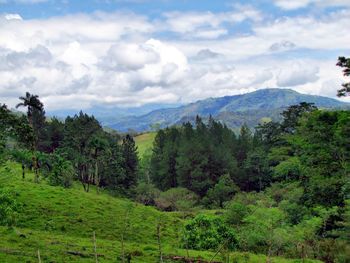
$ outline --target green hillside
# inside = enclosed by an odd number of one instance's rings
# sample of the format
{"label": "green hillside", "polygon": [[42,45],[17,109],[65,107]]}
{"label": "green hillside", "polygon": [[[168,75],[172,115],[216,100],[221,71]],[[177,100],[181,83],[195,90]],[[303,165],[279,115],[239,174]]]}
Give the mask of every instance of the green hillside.
{"label": "green hillside", "polygon": [[[17,215],[16,227],[12,228],[0,227],[0,262],[38,262],[38,249],[42,262],[95,262],[94,245],[92,237],[95,230],[96,236],[96,248],[98,256],[98,262],[122,262],[122,237],[125,241],[125,255],[131,255],[132,262],[158,262],[157,224],[161,224],[161,241],[165,262],[173,262],[169,258],[186,255],[186,251],[179,248],[180,235],[183,224],[180,214],[160,212],[153,208],[144,206],[127,200],[115,198],[105,193],[97,193],[95,188],[88,193],[84,192],[79,184],[70,189],[50,186],[44,181],[33,183],[33,175],[29,173],[23,181],[21,177],[21,170],[20,165],[13,163],[8,163],[0,169],[0,184],[13,193],[20,208]],[[245,253],[232,253],[230,258],[235,258],[237,262],[265,262],[265,256]],[[195,258],[200,257],[208,261],[214,256],[214,252],[189,251],[190,257]],[[301,262],[298,260],[290,260],[275,258],[272,262]],[[221,262],[221,253],[215,257],[215,262]]]}
{"label": "green hillside", "polygon": [[134,139],[136,144],[138,148],[138,152],[140,159],[144,155],[147,150],[152,148],[153,142],[156,135],[156,132],[148,132],[150,133],[146,133],[136,136]]}

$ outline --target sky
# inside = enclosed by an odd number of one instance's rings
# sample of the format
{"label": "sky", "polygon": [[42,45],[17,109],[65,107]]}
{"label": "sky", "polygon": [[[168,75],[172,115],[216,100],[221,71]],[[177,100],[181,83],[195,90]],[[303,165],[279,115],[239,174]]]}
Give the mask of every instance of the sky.
{"label": "sky", "polygon": [[335,65],[339,56],[350,56],[350,0],[263,0],[257,1],[209,0],[0,0],[0,102],[13,108],[18,102],[18,97],[28,92],[39,95],[48,111],[67,109],[87,109],[100,106],[115,107],[137,107],[152,104],[181,104],[211,97],[241,94],[264,88],[288,88],[303,93],[326,96],[336,98],[336,92],[346,80],[342,75],[341,69]]}

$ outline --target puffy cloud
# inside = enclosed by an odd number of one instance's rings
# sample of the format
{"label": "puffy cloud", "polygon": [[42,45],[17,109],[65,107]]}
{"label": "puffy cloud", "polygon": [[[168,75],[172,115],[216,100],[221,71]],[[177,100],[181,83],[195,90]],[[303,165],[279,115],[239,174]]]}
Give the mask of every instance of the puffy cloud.
{"label": "puffy cloud", "polygon": [[259,11],[250,6],[242,5],[233,5],[233,10],[228,12],[215,13],[209,12],[170,12],[163,14],[166,20],[163,26],[164,29],[177,33],[186,38],[215,39],[228,34],[228,30],[224,26],[225,23],[232,24],[237,24],[247,20],[254,21],[258,21],[262,19],[261,14]]}
{"label": "puffy cloud", "polygon": [[198,60],[202,60],[215,59],[223,55],[220,54],[212,51],[211,50],[207,48],[199,51],[198,52],[193,58],[193,59]]}
{"label": "puffy cloud", "polygon": [[45,67],[49,66],[50,62],[52,59],[52,55],[50,51],[45,47],[40,45],[33,48],[26,52],[10,52],[6,54],[0,56],[0,70],[14,71],[20,68],[31,66],[34,67]]}
{"label": "puffy cloud", "polygon": [[278,42],[271,45],[269,49],[270,51],[275,52],[287,51],[292,49],[296,47],[296,46],[293,42],[287,41],[280,41],[282,42]]}
{"label": "puffy cloud", "polygon": [[[131,13],[120,12],[114,13],[96,12],[92,14],[80,14],[42,19],[21,20],[16,15],[0,17],[0,95],[3,101],[13,106],[18,102],[17,97],[28,91],[39,95],[48,110],[64,108],[79,109],[104,104],[119,106],[134,106],[150,103],[162,103],[189,102],[204,98],[238,94],[266,87],[290,87],[306,93],[331,95],[336,89],[334,80],[341,78],[341,72],[335,65],[336,55],[334,61],[321,57],[312,57],[313,52],[297,59],[291,59],[299,50],[308,50],[326,54],[334,54],[339,51],[349,51],[348,41],[344,36],[349,35],[349,11],[342,10],[326,15],[315,17],[308,15],[276,20],[270,20],[254,9],[246,6],[234,6],[230,12],[195,12],[187,13],[171,12],[158,19],[152,19]],[[250,29],[249,34],[236,34],[232,29],[235,25],[248,20],[254,23],[249,23]]]}
{"label": "puffy cloud", "polygon": [[145,44],[138,45],[133,43],[131,44],[116,44],[110,47],[108,51],[106,56],[102,58],[99,64],[102,68],[109,70],[119,70],[117,69],[135,70],[139,69],[143,67],[147,64],[153,64],[159,62],[159,54],[155,51],[151,45]]}

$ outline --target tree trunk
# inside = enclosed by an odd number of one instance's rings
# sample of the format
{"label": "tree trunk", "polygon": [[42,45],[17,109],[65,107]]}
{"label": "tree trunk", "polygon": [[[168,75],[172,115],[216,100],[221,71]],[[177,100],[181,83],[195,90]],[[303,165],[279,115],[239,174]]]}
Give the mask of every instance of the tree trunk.
{"label": "tree trunk", "polygon": [[22,163],[22,178],[24,181],[25,177],[25,166],[23,162]]}

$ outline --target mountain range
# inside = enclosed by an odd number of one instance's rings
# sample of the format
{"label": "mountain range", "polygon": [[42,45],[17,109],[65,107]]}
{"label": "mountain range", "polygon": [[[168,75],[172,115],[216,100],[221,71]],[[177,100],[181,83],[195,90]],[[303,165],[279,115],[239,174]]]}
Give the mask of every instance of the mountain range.
{"label": "mountain range", "polygon": [[[244,123],[253,128],[262,121],[272,120],[276,121],[280,120],[280,113],[289,106],[305,102],[314,103],[317,107],[327,109],[350,109],[350,103],[343,102],[332,98],[319,96],[302,94],[290,89],[261,89],[254,92],[238,95],[206,99],[187,104],[150,104],[138,107],[124,108],[120,107],[100,106],[84,110],[84,112],[90,115],[94,115],[101,123],[105,127],[111,128],[121,132],[143,132],[158,128],[162,128],[173,125],[178,125],[187,121],[194,122],[197,115],[201,116],[203,119],[207,119],[210,115],[222,122],[232,129],[239,129]],[[75,110],[58,110],[46,112],[49,117],[55,116],[63,120],[69,115],[72,116],[78,112]]]}
{"label": "mountain range", "polygon": [[155,127],[163,128],[167,126],[180,124],[186,121],[193,122],[197,115],[207,119],[211,115],[217,120],[221,121],[231,128],[236,129],[240,127],[245,123],[250,127],[254,127],[260,122],[266,120],[271,120],[278,121],[280,118],[280,113],[289,106],[305,102],[314,103],[318,108],[333,109],[350,109],[350,103],[346,103],[335,99],[319,96],[302,94],[290,89],[260,89],[260,90],[242,95],[228,96],[216,98],[210,98],[185,105],[177,107],[158,109],[142,115],[136,116],[124,116],[114,123],[106,126],[122,132],[133,130],[139,132],[150,130]]}

